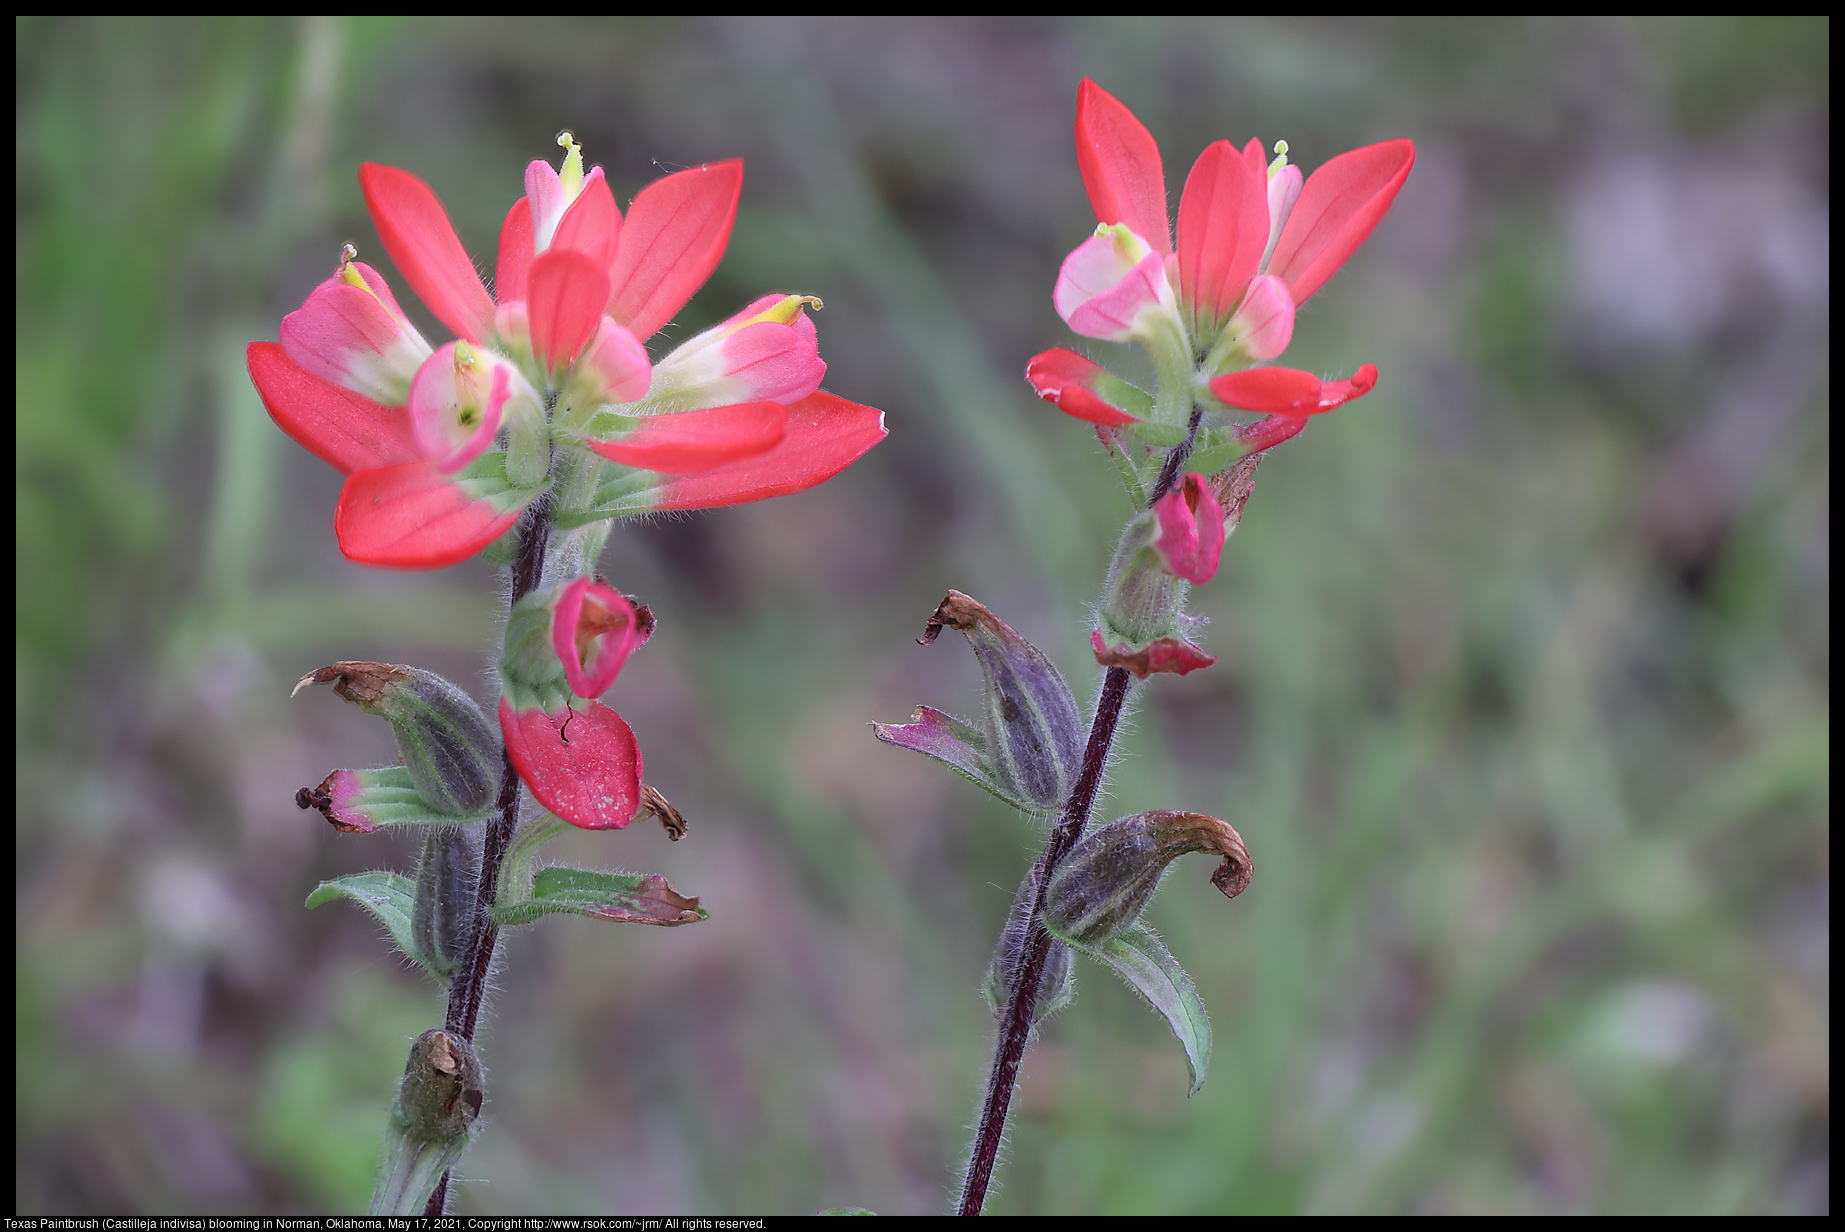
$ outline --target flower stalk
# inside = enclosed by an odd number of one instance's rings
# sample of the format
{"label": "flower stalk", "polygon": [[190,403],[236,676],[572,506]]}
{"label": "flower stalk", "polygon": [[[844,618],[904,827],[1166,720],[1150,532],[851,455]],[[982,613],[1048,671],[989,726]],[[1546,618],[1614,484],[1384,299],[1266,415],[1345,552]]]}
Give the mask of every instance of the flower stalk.
{"label": "flower stalk", "polygon": [[[1082,838],[1089,822],[1123,712],[1131,677],[1125,667],[1108,667],[1087,740],[1079,777],[1033,870],[1036,888],[1024,945],[1001,1017],[1001,1027],[957,1211],[958,1215],[980,1215],[989,1188],[1022,1058],[1035,1020],[1034,1012],[1052,940],[1042,923],[1045,892],[1058,866]],[[1170,450],[1148,501],[1148,508],[1172,490],[1187,455],[1191,452],[1202,412],[1194,406],[1185,441]]]}

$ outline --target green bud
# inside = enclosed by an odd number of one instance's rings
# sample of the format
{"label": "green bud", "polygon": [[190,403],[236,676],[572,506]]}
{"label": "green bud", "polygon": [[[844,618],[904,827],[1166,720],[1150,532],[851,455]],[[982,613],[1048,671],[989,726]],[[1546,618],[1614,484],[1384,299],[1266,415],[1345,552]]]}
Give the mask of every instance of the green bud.
{"label": "green bud", "polygon": [[461,1157],[483,1102],[482,1070],[468,1040],[444,1029],[431,1029],[414,1041],[387,1127],[385,1157],[371,1206],[371,1214],[420,1214],[447,1169]]}
{"label": "green bud", "polygon": [[480,855],[473,831],[465,826],[430,826],[417,879],[412,912],[412,928],[417,944],[439,978],[446,979],[461,962],[471,941],[476,910]]}
{"label": "green bud", "polygon": [[412,1044],[397,1102],[405,1134],[419,1141],[440,1146],[464,1138],[470,1131],[484,1100],[481,1068],[469,1042],[462,1036],[440,1029],[430,1029]]}
{"label": "green bud", "polygon": [[[1004,1013],[1017,966],[1022,956],[1029,933],[1030,917],[1039,882],[1039,866],[1034,863],[1017,893],[983,983],[983,996],[996,1016]],[[1069,1003],[1075,993],[1070,947],[1054,938],[1050,944],[1040,978],[1038,993],[1033,1010],[1033,1023]]]}
{"label": "green bud", "polygon": [[1144,911],[1169,863],[1189,852],[1212,852],[1224,856],[1211,880],[1227,897],[1236,897],[1251,881],[1252,867],[1244,841],[1228,823],[1201,814],[1173,811],[1155,811],[1125,817],[1100,828],[1080,842],[1059,865],[1047,890],[1043,921],[1051,935],[1088,949],[1099,949],[1126,932]]}
{"label": "green bud", "polygon": [[[1080,773],[1086,735],[1073,694],[1052,662],[980,603],[957,591],[950,591],[926,626],[921,643],[931,643],[944,625],[962,631],[975,651],[986,683],[982,720],[985,765],[1005,793],[1045,810],[1060,807]],[[918,744],[909,745],[934,757],[942,755]]]}
{"label": "green bud", "polygon": [[504,638],[500,670],[503,688],[513,697],[517,709],[528,709],[535,705],[548,710],[562,705],[569,692],[564,667],[553,646],[551,596],[550,591],[535,591],[521,599],[509,614]]}
{"label": "green bud", "polygon": [[499,738],[474,700],[456,686],[436,674],[408,666],[366,662],[339,662],[304,676],[295,688],[297,692],[306,685],[332,683],[338,695],[392,724],[405,765],[419,794],[435,813],[456,817],[478,815],[492,804],[501,786],[502,754]]}
{"label": "green bud", "polygon": [[1107,645],[1130,644],[1139,647],[1163,638],[1184,638],[1191,630],[1181,625],[1184,599],[1190,586],[1168,570],[1154,545],[1160,529],[1155,514],[1150,510],[1138,514],[1125,528],[1110,565],[1098,614],[1098,631]]}

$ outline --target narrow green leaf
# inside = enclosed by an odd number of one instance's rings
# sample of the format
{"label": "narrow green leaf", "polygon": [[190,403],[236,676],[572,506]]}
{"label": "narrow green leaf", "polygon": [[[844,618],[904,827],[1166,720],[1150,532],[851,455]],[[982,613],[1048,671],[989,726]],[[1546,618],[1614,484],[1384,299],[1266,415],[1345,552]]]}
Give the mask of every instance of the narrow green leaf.
{"label": "narrow green leaf", "polygon": [[447,981],[417,944],[413,922],[415,883],[407,877],[386,871],[375,871],[342,877],[321,883],[305,902],[310,909],[338,898],[349,898],[368,909],[386,926],[398,948],[445,986]]}
{"label": "narrow green leaf", "polygon": [[546,842],[570,829],[569,825],[547,811],[522,827],[516,834],[502,859],[496,902],[503,906],[522,903],[533,897],[534,858]]}
{"label": "narrow green leaf", "polygon": [[532,922],[541,916],[558,913],[579,914],[607,920],[671,926],[708,919],[697,898],[679,895],[662,876],[607,872],[556,866],[540,870],[533,879],[531,898],[496,905],[495,917],[502,926],[513,926]]}
{"label": "narrow green leaf", "polygon": [[1193,982],[1156,935],[1144,925],[1138,923],[1101,949],[1083,948],[1086,953],[1111,967],[1164,1017],[1185,1050],[1192,1077],[1188,1095],[1195,1095],[1205,1082],[1211,1051],[1211,1035],[1208,1020]]}

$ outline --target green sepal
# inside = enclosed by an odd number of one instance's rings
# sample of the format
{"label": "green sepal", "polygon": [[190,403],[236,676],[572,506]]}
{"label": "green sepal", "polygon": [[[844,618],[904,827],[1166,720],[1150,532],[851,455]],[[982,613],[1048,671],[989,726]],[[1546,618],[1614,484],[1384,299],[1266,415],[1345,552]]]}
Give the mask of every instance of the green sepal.
{"label": "green sepal", "polygon": [[414,1215],[422,1213],[444,1174],[464,1153],[484,1100],[481,1066],[468,1040],[444,1029],[431,1029],[413,1043],[387,1126],[385,1157],[369,1212],[375,1215]]}
{"label": "green sepal", "polygon": [[1149,420],[1138,420],[1131,423],[1121,425],[1122,429],[1147,444],[1159,448],[1169,448],[1179,445],[1186,439],[1187,433],[1186,427],[1182,425],[1165,424]]}
{"label": "green sepal", "polygon": [[543,845],[569,829],[568,823],[547,812],[519,828],[502,858],[495,902],[505,905],[525,902],[533,897],[534,859]]}
{"label": "green sepal", "polygon": [[549,712],[561,707],[569,694],[564,666],[557,656],[552,639],[552,590],[543,590],[526,594],[509,612],[504,630],[499,668],[504,694],[511,699],[515,710],[523,711],[536,706]]}
{"label": "green sepal", "polygon": [[453,826],[427,829],[423,855],[416,880],[412,922],[414,937],[436,975],[446,980],[461,963],[474,936],[480,857],[478,833],[470,827]]}
{"label": "green sepal", "polygon": [[1153,931],[1138,922],[1101,948],[1073,947],[1112,968],[1165,1019],[1185,1051],[1191,1077],[1188,1096],[1197,1094],[1205,1082],[1211,1051],[1210,1025],[1194,983]]}
{"label": "green sepal", "polygon": [[[401,765],[356,771],[338,770],[316,789],[304,789],[296,795],[299,807],[319,809],[341,831],[366,834],[382,828],[418,825],[462,825],[484,820],[496,811],[490,806],[472,814],[458,816],[436,812],[421,795],[407,767]],[[356,793],[349,790],[340,776],[350,776],[358,784]]]}
{"label": "green sepal", "polygon": [[1120,428],[1113,426],[1097,426],[1097,437],[1107,450],[1121,480],[1126,494],[1132,507],[1137,510],[1143,508],[1148,504],[1145,479],[1128,448],[1124,446]]}
{"label": "green sepal", "polygon": [[549,475],[540,475],[532,485],[521,485],[508,477],[506,454],[497,450],[491,450],[481,454],[453,476],[451,481],[471,500],[487,500],[500,514],[527,507],[550,487]]}
{"label": "green sepal", "polygon": [[310,909],[338,898],[349,898],[371,911],[386,927],[399,949],[446,987],[447,981],[417,943],[413,919],[416,885],[408,878],[385,870],[345,876],[322,882],[306,901],[306,907]]}
{"label": "green sepal", "polygon": [[1184,470],[1194,471],[1206,476],[1214,476],[1229,469],[1249,453],[1249,447],[1245,442],[1235,439],[1228,428],[1212,428],[1201,432],[1197,446],[1184,464]]}
{"label": "green sepal", "polygon": [[672,476],[660,472],[626,467],[611,462],[607,464],[588,507],[559,513],[554,524],[561,529],[607,519],[643,515],[653,512]]}
{"label": "green sepal", "polygon": [[501,903],[494,908],[495,919],[503,928],[529,923],[544,915],[561,913],[583,915],[606,920],[670,926],[701,921],[709,917],[696,899],[677,894],[660,875],[618,873],[554,866],[539,870],[533,879],[531,898]]}
{"label": "green sepal", "polygon": [[1139,419],[1145,420],[1154,413],[1155,399],[1153,395],[1104,368],[1090,386],[1090,391],[1106,403]]}
{"label": "green sepal", "polygon": [[480,556],[495,565],[510,566],[516,553],[520,528],[516,524],[481,551]]}

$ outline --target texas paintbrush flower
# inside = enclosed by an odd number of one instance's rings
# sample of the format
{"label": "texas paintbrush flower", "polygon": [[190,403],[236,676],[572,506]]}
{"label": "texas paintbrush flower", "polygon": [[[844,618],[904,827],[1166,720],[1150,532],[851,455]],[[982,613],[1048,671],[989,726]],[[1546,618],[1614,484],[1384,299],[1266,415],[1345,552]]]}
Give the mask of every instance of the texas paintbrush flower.
{"label": "texas paintbrush flower", "polygon": [[[1296,308],[1322,286],[1376,227],[1414,165],[1414,145],[1408,140],[1387,141],[1336,156],[1304,180],[1281,142],[1271,163],[1256,139],[1239,150],[1221,139],[1200,154],[1183,187],[1175,229],[1168,220],[1163,169],[1156,141],[1124,105],[1087,78],[1080,88],[1075,132],[1079,167],[1099,223],[1096,233],[1067,257],[1054,288],[1053,303],[1073,330],[1091,338],[1140,341],[1150,352],[1160,379],[1159,392],[1151,396],[1066,349],[1044,352],[1029,363],[1026,376],[1040,396],[1071,415],[1099,425],[1124,427],[1149,445],[1170,446],[1182,435],[1195,402],[1212,411],[1245,409],[1297,419],[1359,396],[1376,381],[1370,365],[1328,397],[1280,399],[1280,387],[1321,386],[1317,377],[1291,369],[1272,369],[1253,399],[1222,381],[1280,355],[1291,341]],[[1217,444],[1236,445],[1212,460],[1223,462],[1253,450],[1251,437],[1233,441],[1227,432]],[[1262,448],[1292,434],[1270,431]]]}
{"label": "texas paintbrush flower", "polygon": [[881,413],[818,390],[825,369],[806,308],[820,306],[813,297],[772,294],[652,364],[644,345],[709,277],[727,246],[741,188],[742,163],[732,160],[675,173],[644,188],[623,218],[600,167],[584,172],[580,150],[566,133],[562,171],[536,160],[501,230],[494,294],[489,295],[432,189],[406,170],[366,163],[359,180],[382,243],[413,290],[458,340],[433,349],[404,315],[384,278],[347,248],[335,273],[283,322],[279,343],[253,343],[247,351],[251,374],[270,414],[289,435],[348,476],[334,520],[343,553],[362,564],[431,569],[464,560],[501,538],[531,503],[549,491],[556,524],[567,527],[655,510],[723,506],[802,490],[837,474],[885,435]]}

